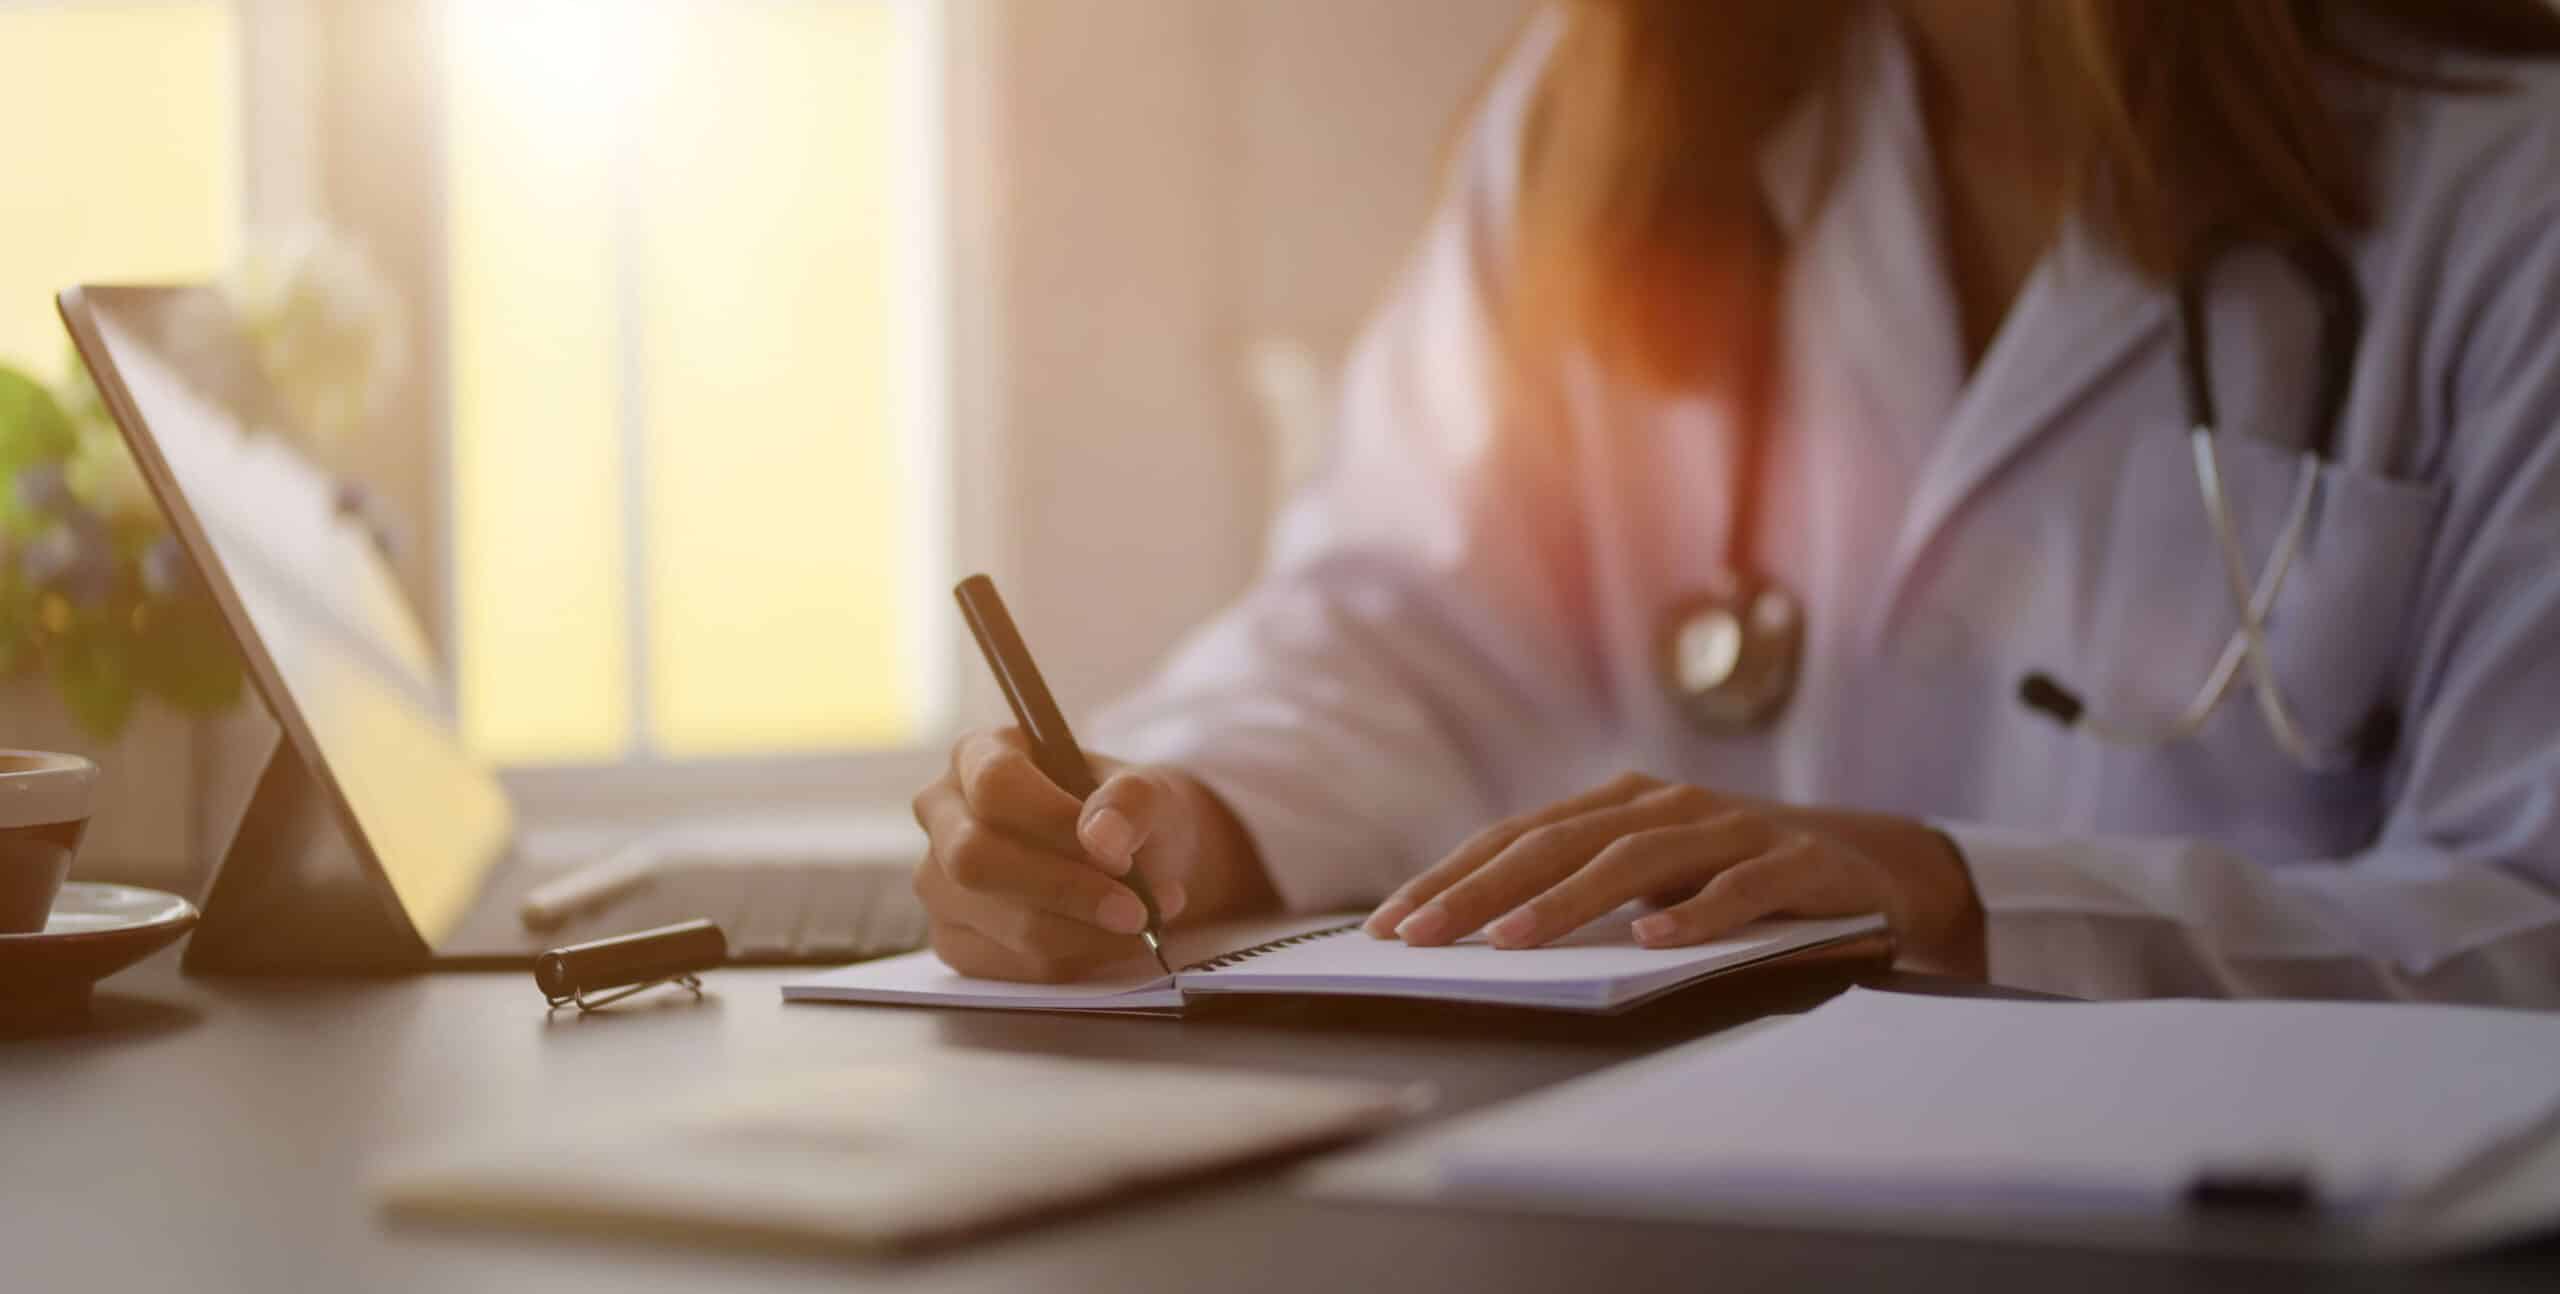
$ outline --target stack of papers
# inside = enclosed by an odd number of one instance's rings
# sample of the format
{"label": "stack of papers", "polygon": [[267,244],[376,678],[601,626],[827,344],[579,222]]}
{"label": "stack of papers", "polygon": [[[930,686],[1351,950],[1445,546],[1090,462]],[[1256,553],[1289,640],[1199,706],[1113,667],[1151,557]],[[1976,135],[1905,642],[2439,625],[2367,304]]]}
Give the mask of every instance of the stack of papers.
{"label": "stack of papers", "polygon": [[2542,1203],[2502,1213],[2505,1229],[2560,1217],[2551,1146],[2560,1127],[2560,1016],[2503,1009],[2325,1003],[2152,1002],[2088,1004],[1940,998],[1853,990],[1805,1016],[1760,1022],[1518,1101],[1403,1144],[1394,1160],[1349,1165],[1325,1178],[1332,1189],[1589,1212],[1977,1230],[2016,1236],[2021,1220],[2105,1224],[2123,1238],[2190,1236],[2216,1185],[2289,1184],[2287,1212],[2338,1234],[2341,1222],[2382,1249],[2421,1249],[2450,1240],[2443,1228],[2485,1188],[2539,1190]]}

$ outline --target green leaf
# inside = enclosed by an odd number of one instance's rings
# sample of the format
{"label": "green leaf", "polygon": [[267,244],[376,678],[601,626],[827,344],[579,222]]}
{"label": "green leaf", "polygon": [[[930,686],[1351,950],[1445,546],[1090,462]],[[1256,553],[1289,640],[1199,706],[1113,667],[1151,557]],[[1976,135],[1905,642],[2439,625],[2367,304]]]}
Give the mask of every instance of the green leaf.
{"label": "green leaf", "polygon": [[28,464],[66,459],[77,445],[77,431],[72,421],[47,388],[16,368],[0,364],[0,478],[12,478]]}
{"label": "green leaf", "polygon": [[75,424],[74,444],[65,464],[66,482],[74,496],[93,510],[128,529],[138,527],[156,533],[162,528],[158,506],[120,434],[112,424],[85,421]]}
{"label": "green leaf", "polygon": [[244,690],[243,666],[217,608],[208,599],[193,597],[152,605],[143,631],[133,639],[133,675],[139,685],[179,710],[195,715],[225,712],[239,702]]}
{"label": "green leaf", "polygon": [[109,413],[76,346],[66,344],[65,378],[55,389],[65,413],[75,421],[105,423],[110,421]]}
{"label": "green leaf", "polygon": [[105,742],[119,737],[129,722],[137,695],[134,683],[109,641],[92,631],[83,630],[68,636],[54,664],[55,687],[75,723],[87,734]]}
{"label": "green leaf", "polygon": [[20,581],[14,552],[4,543],[0,543],[0,678],[13,677],[42,663],[34,641],[34,611],[31,592]]}
{"label": "green leaf", "polygon": [[18,369],[0,364],[0,536],[23,536],[37,525],[20,501],[15,485],[19,473],[34,464],[63,460],[78,444],[77,429],[48,390]]}

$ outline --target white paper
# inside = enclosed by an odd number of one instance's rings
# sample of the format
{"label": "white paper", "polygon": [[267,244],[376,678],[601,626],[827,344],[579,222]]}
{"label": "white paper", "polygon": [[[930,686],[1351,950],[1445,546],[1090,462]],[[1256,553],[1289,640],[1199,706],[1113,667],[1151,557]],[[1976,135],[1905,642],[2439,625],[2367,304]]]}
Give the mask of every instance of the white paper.
{"label": "white paper", "polygon": [[830,1001],[917,1005],[968,1006],[1024,1010],[1178,1010],[1182,1000],[1171,979],[1149,963],[1141,963],[1129,973],[1108,973],[1092,978],[1060,984],[1024,983],[982,979],[957,974],[931,951],[919,951],[850,966],[784,985],[785,1001]]}
{"label": "white paper", "polygon": [[[1441,948],[1415,948],[1338,928],[1358,920],[1354,914],[1268,918],[1175,932],[1166,942],[1166,956],[1177,969],[1178,985],[1143,955],[1079,981],[1047,985],[977,979],[957,974],[928,951],[859,964],[784,985],[785,1001],[865,1002],[1026,1010],[1173,1010],[1187,993],[1350,994],[1496,1003],[1590,1011],[1614,1009],[1684,983],[1798,949],[1882,928],[1881,917],[1759,922],[1730,937],[1684,948],[1647,948],[1636,945],[1628,928],[1638,911],[1631,908],[1594,922],[1547,947],[1507,950],[1492,948],[1481,935]],[[1250,956],[1225,965],[1207,965],[1231,952],[1260,949]],[[1283,939],[1302,939],[1281,947],[1264,947]]]}
{"label": "white paper", "polygon": [[[975,978],[955,972],[930,950],[856,964],[785,984],[782,990],[785,1001],[825,1001],[973,1007],[1021,1010],[1165,1011],[1179,1009],[1183,1000],[1173,981],[1142,950],[1127,961],[1070,983],[1038,984]],[[1339,918],[1295,916],[1236,922],[1176,932],[1165,941],[1166,958],[1177,968],[1267,941],[1339,924]]]}
{"label": "white paper", "polygon": [[1938,998],[1853,990],[1811,1013],[1733,1040],[1711,1038],[1525,1099],[1456,1129],[1437,1146],[1441,1180],[1454,1195],[1579,1196],[1586,1201],[1742,1203],[2089,1213],[2176,1211],[2199,1172],[2292,1167],[2307,1172],[2324,1209],[2356,1213],[2425,1187],[2498,1140],[2529,1126],[2560,1102],[2560,1017],[2506,1009],[2331,1003],[2198,1002],[2060,1003]]}
{"label": "white paper", "polygon": [[1207,975],[1182,977],[1185,991],[1195,993],[1345,993],[1602,1010],[1624,1006],[1658,991],[1785,953],[1882,928],[1881,918],[1868,916],[1823,920],[1760,921],[1726,938],[1674,949],[1638,946],[1629,927],[1645,910],[1632,904],[1547,945],[1531,949],[1497,949],[1480,933],[1446,946],[1417,948],[1354,931],[1280,947]]}

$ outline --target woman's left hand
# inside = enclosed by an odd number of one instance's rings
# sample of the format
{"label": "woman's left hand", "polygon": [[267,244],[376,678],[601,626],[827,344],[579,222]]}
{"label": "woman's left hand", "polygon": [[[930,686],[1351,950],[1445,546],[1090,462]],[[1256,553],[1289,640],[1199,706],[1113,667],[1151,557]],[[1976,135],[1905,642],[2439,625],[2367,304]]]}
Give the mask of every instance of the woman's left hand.
{"label": "woman's left hand", "polygon": [[1675,946],[1711,940],[1761,916],[1824,917],[1880,912],[1889,919],[1905,963],[1978,978],[1982,972],[1981,910],[1962,857],[1942,834],[1917,822],[1882,815],[1771,804],[1628,773],[1592,791],[1490,827],[1396,891],[1365,922],[1367,933],[1416,945],[1444,945],[1484,928],[1495,947],[1527,948],[1554,940],[1634,899],[1652,899],[1660,908],[1634,923],[1634,937],[1648,946]]}

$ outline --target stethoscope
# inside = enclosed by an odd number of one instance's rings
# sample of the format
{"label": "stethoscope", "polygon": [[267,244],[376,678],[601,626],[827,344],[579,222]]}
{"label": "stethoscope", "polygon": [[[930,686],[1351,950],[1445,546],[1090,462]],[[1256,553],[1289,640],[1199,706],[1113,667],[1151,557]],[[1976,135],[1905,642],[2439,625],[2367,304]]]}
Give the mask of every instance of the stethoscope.
{"label": "stethoscope", "polygon": [[[2178,358],[2192,465],[2239,623],[2189,705],[2164,725],[2116,721],[2093,714],[2078,693],[2041,670],[2022,677],[2017,694],[2025,706],[2100,741],[2132,747],[2157,747],[2193,738],[2217,711],[2246,667],[2261,714],[2280,749],[2306,768],[2333,769],[2365,760],[2388,735],[2372,724],[2349,748],[2324,748],[2307,737],[2275,674],[2265,628],[2317,510],[2364,323],[2364,302],[2349,265],[2329,243],[2310,237],[2284,246],[2284,258],[2307,286],[2320,315],[2319,371],[2309,440],[2300,454],[2289,510],[2270,556],[2252,581],[2224,490],[2206,305],[2216,272],[2241,244],[2228,237],[2206,242],[2177,285]],[[1662,608],[1657,629],[1657,663],[1667,696],[1703,731],[1734,735],[1766,727],[1783,711],[1795,688],[1804,650],[1806,616],[1795,594],[1757,568],[1750,548],[1757,528],[1753,509],[1765,484],[1769,370],[1774,359],[1774,312],[1763,308],[1757,354],[1745,358],[1750,388],[1740,393],[1733,504],[1725,562],[1697,591]]]}

